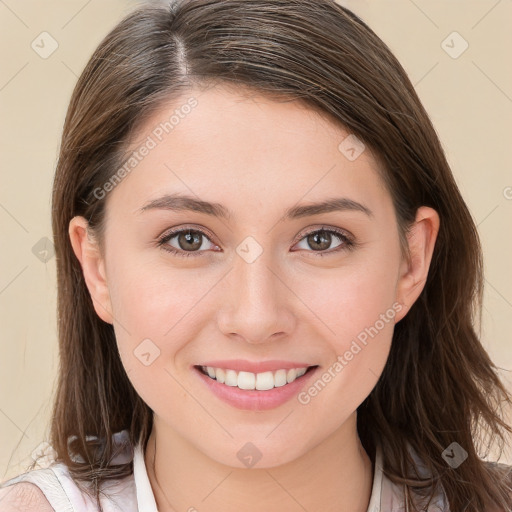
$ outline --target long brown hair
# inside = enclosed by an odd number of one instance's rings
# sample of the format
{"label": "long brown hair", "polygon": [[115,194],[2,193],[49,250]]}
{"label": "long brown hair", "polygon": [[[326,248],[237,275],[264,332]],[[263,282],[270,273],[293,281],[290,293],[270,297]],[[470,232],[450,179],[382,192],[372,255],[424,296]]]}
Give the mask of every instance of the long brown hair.
{"label": "long brown hair", "polygon": [[[93,195],[123,164],[129,139],[146,118],[194,84],[228,83],[283,98],[298,99],[349,129],[373,151],[380,161],[384,179],[394,203],[402,242],[419,206],[433,207],[442,219],[427,281],[418,301],[395,327],[389,358],[378,383],[358,409],[358,432],[367,452],[374,453],[376,442],[382,444],[385,474],[396,483],[405,485],[407,507],[414,510],[410,490],[425,489],[427,499],[441,483],[453,511],[482,512],[489,505],[511,510],[512,498],[503,466],[484,462],[480,457],[497,443],[501,451],[512,429],[504,422],[503,404],[512,405],[511,398],[480,341],[475,326],[481,319],[483,284],[482,252],[476,227],[458,189],[433,126],[402,66],[378,36],[354,13],[330,0],[180,0],[168,4],[139,7],[122,20],[102,41],[79,78],[67,112],[53,191],[53,227],[58,276],[59,378],[51,427],[51,445],[77,481],[93,482],[97,498],[102,480],[130,475],[133,465],[110,466],[113,433],[127,428],[132,443],[141,442],[145,449],[152,426],[152,412],[133,389],[119,358],[113,328],[97,316],[68,236],[69,221],[78,214],[85,217],[101,239],[106,203]],[[448,466],[441,454],[454,441],[464,448],[469,457],[457,469]],[[407,445],[413,448],[433,476],[423,480],[414,471]],[[90,434],[104,440],[101,451],[86,439]],[[84,459],[82,464],[69,457],[71,448]],[[69,448],[68,437],[77,436]]]}

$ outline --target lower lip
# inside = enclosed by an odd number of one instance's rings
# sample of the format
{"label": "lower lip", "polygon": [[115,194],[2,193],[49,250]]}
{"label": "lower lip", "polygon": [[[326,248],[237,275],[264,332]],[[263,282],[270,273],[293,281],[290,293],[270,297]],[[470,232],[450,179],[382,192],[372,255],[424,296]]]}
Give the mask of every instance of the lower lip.
{"label": "lower lip", "polygon": [[201,379],[215,395],[225,402],[239,409],[258,411],[272,409],[280,406],[298,394],[318,368],[317,366],[292,382],[283,386],[273,388],[269,390],[242,390],[236,386],[229,386],[222,384],[206,375],[194,366],[193,370],[198,374]]}

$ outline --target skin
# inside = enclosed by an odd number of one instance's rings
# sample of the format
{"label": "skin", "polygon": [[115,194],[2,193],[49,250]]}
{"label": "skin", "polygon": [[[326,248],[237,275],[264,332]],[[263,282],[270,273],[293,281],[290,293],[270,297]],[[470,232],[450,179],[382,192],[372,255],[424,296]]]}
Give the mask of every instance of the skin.
{"label": "skin", "polygon": [[[103,252],[82,216],[71,220],[68,233],[99,317],[114,325],[121,360],[136,390],[154,412],[154,426],[144,457],[159,510],[244,511],[280,511],[319,510],[343,512],[366,511],[370,499],[374,468],[359,439],[356,427],[357,408],[374,388],[388,357],[394,325],[403,318],[424,287],[439,226],[438,213],[427,207],[420,208],[408,237],[411,260],[402,259],[396,217],[391,197],[377,172],[378,164],[368,148],[352,162],[337,147],[350,132],[297,101],[281,102],[240,89],[218,86],[205,90],[192,89],[156,113],[140,131],[132,146],[137,149],[157,125],[193,95],[199,103],[107,196],[107,214]],[[210,392],[190,368],[210,359],[240,358],[254,361],[274,359],[307,361],[320,366],[319,375],[327,370],[365,328],[371,326],[395,303],[401,309],[307,405],[293,399],[274,409],[263,411],[242,410],[225,403]],[[149,201],[176,191],[221,204],[233,212],[228,221],[192,211],[139,210]],[[290,220],[283,219],[284,210],[298,204],[308,204],[334,197],[345,197],[366,205],[374,216],[358,211],[337,211]],[[207,235],[195,256],[178,257],[158,246],[156,240],[170,228],[202,229]],[[343,229],[357,242],[354,250],[333,251],[344,243],[333,235],[321,257],[305,236],[323,227]],[[250,264],[235,251],[247,236],[253,236],[264,252]],[[161,354],[147,367],[133,353],[142,340],[150,338]],[[246,468],[236,454],[247,442],[254,444],[263,456],[253,468]],[[180,249],[178,236],[167,243]]]}

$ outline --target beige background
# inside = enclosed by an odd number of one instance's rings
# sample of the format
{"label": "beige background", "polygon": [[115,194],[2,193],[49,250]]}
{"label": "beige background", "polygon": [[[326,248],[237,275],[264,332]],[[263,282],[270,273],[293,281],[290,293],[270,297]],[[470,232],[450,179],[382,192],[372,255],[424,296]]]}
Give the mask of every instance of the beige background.
{"label": "beige background", "polygon": [[[136,2],[116,0],[62,0],[58,1],[0,0],[0,34],[2,62],[0,79],[1,149],[0,226],[2,244],[0,254],[0,481],[16,474],[30,462],[30,454],[45,438],[58,361],[57,355],[55,309],[56,299],[55,260],[48,252],[46,263],[32,253],[45,248],[45,237],[51,240],[50,195],[61,129],[70,94],[78,76],[99,41]],[[512,172],[511,132],[512,114],[512,72],[509,64],[512,46],[512,0],[447,1],[417,0],[345,0],[346,4],[365,20],[387,43],[403,64],[430,114],[445,148],[455,176],[480,231],[486,262],[486,286],[483,325],[483,342],[511,389],[512,354],[510,333],[512,329]],[[59,43],[56,51],[44,60],[30,45],[45,30]],[[453,54],[462,49],[465,40],[470,46],[457,58],[453,58],[443,49],[442,42],[449,36],[444,46]],[[503,460],[512,463],[510,451]],[[50,40],[46,39],[45,49],[50,49]]]}

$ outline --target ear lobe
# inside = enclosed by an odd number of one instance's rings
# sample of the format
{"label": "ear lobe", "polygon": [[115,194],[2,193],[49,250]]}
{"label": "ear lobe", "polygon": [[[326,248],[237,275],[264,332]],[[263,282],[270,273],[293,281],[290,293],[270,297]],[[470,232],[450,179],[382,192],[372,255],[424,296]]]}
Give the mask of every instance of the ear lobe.
{"label": "ear lobe", "polygon": [[113,316],[105,269],[105,263],[97,242],[90,231],[87,220],[84,217],[76,216],[70,222],[68,230],[72,247],[75,254],[80,263],[84,277],[85,282],[93,302],[94,309],[100,318],[104,321],[111,324],[113,323]]}
{"label": "ear lobe", "polygon": [[423,206],[417,209],[415,221],[408,232],[407,237],[410,254],[410,260],[402,260],[396,293],[397,301],[404,306],[400,312],[395,318],[396,322],[402,319],[410,308],[419,297],[425,285],[427,278],[440,225],[440,221],[438,213],[430,207]]}

